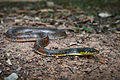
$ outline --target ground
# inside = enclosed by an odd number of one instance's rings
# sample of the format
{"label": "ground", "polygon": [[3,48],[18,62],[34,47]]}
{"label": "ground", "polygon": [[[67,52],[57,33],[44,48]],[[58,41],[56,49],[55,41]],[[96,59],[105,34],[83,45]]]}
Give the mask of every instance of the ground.
{"label": "ground", "polygon": [[[55,5],[56,9],[48,9],[48,8],[36,10],[31,10],[29,7],[30,5],[26,5],[29,6],[24,8],[25,9],[21,9],[14,7],[9,10],[9,8],[5,8],[1,10],[0,19],[1,19],[0,34],[0,76],[1,80],[8,76],[12,73],[15,73],[19,76],[18,80],[89,80],[87,79],[94,80],[119,80],[120,78],[120,46],[120,36],[119,31],[116,31],[116,28],[119,28],[120,26],[118,21],[120,20],[120,16],[116,14],[117,15],[111,16],[113,17],[102,18],[97,15],[87,15],[88,12],[75,7],[73,8],[67,7],[65,8],[61,6]],[[68,29],[70,30],[66,30],[67,36],[66,38],[57,40],[50,40],[50,41],[49,45],[45,48],[52,49],[61,49],[72,48],[85,47],[89,47],[94,48],[100,51],[100,53],[96,55],[92,56],[75,56],[53,57],[48,57],[35,53],[33,48],[34,42],[19,43],[7,41],[5,37],[5,32],[10,28],[14,26],[23,26],[42,27],[52,27],[60,29]]]}

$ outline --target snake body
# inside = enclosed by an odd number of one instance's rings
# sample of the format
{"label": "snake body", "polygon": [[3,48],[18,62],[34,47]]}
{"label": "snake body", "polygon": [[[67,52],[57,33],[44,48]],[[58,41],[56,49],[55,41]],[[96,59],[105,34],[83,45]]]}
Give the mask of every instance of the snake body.
{"label": "snake body", "polygon": [[42,55],[49,56],[60,56],[75,55],[95,55],[99,53],[99,51],[93,48],[85,47],[78,48],[74,48],[59,50],[54,50],[46,49],[45,46],[47,46],[49,43],[49,39],[56,39],[65,38],[67,36],[64,30],[60,29],[50,28],[43,28],[27,27],[13,27],[9,29],[6,33],[6,39],[10,41],[17,42],[35,41],[34,49],[35,51],[36,52]]}

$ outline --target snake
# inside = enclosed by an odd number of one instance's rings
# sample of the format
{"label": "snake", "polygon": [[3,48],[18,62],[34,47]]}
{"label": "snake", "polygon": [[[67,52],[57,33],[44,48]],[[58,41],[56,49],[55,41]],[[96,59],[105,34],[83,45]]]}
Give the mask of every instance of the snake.
{"label": "snake", "polygon": [[56,49],[54,50],[45,48],[49,43],[51,39],[59,39],[67,37],[67,35],[65,31],[66,30],[54,28],[44,28],[32,27],[28,27],[20,26],[18,27],[13,27],[7,30],[5,34],[6,35],[6,39],[9,41],[14,42],[35,42],[34,47],[34,51],[37,53],[41,55],[48,56],[72,56],[70,55],[75,56],[80,56],[91,55],[95,55],[99,53],[99,51],[97,49],[86,47],[73,48],[65,49]]}

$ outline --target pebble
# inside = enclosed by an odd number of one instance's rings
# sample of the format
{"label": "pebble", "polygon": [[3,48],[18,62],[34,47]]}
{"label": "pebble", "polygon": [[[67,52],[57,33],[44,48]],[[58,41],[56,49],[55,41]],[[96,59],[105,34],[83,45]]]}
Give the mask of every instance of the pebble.
{"label": "pebble", "polygon": [[10,65],[12,65],[11,61],[10,60],[9,58],[6,62]]}
{"label": "pebble", "polygon": [[39,17],[35,17],[35,20],[40,20],[40,18]]}
{"label": "pebble", "polygon": [[77,45],[77,42],[70,42],[69,46],[76,45]]}
{"label": "pebble", "polygon": [[21,67],[19,67],[15,70],[18,71],[19,71],[23,68]]}
{"label": "pebble", "polygon": [[48,57],[47,62],[51,62],[51,58],[49,58]]}
{"label": "pebble", "polygon": [[0,31],[4,30],[4,25],[0,24]]}
{"label": "pebble", "polygon": [[106,18],[112,16],[112,14],[106,12],[102,12],[98,14],[99,17]]}
{"label": "pebble", "polygon": [[8,76],[9,77],[4,78],[4,80],[17,80],[18,79],[18,75],[15,73],[13,73]]}
{"label": "pebble", "polygon": [[55,3],[51,1],[47,1],[46,3],[48,7],[54,7],[55,4],[53,4]]}
{"label": "pebble", "polygon": [[15,23],[18,23],[22,21],[23,20],[17,19],[15,19]]}
{"label": "pebble", "polygon": [[2,72],[2,70],[0,70],[0,75]]}

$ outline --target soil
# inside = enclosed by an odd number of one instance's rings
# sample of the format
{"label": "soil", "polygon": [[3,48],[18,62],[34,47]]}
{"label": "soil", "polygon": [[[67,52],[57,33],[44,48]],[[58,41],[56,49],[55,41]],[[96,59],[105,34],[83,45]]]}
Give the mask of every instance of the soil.
{"label": "soil", "polygon": [[[11,73],[15,73],[19,76],[18,80],[102,80],[119,80],[120,78],[120,43],[120,34],[111,31],[105,32],[104,31],[99,33],[94,30],[94,32],[90,33],[83,30],[81,34],[81,32],[70,31],[66,31],[67,35],[67,37],[63,39],[55,40],[50,40],[50,41],[49,45],[45,48],[52,49],[61,49],[72,48],[85,47],[89,47],[94,48],[100,51],[100,53],[96,55],[92,56],[74,56],[54,57],[48,57],[35,53],[33,48],[34,42],[31,42],[19,43],[7,41],[4,34],[8,29],[14,26],[24,26],[41,27],[41,23],[39,24],[33,22],[31,26],[30,20],[29,20],[25,22],[19,20],[23,17],[20,17],[20,19],[7,19],[12,16],[12,18],[25,15],[28,16],[28,14],[27,14],[22,11],[22,12],[13,14],[12,12],[7,15],[6,11],[2,13],[6,14],[2,16],[1,19],[4,23],[1,22],[0,30],[0,72],[0,80],[2,80],[6,77],[10,75]],[[71,27],[69,27],[63,26],[63,24],[59,26],[57,26],[57,28],[62,29],[70,29],[74,27],[76,25],[71,24],[67,25]],[[109,20],[109,22],[112,18],[114,20],[117,15],[113,17]],[[82,25],[85,25],[84,21],[81,21]],[[6,61],[10,60],[12,64],[10,64]],[[100,23],[103,27],[105,24],[103,23],[97,22]],[[114,27],[109,27],[110,30]],[[93,26],[88,25],[92,28]],[[20,21],[19,23],[15,21]],[[86,18],[82,18],[83,20]],[[68,23],[67,21],[64,23]]]}

